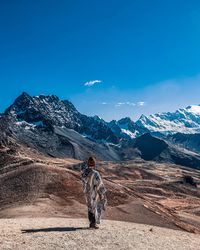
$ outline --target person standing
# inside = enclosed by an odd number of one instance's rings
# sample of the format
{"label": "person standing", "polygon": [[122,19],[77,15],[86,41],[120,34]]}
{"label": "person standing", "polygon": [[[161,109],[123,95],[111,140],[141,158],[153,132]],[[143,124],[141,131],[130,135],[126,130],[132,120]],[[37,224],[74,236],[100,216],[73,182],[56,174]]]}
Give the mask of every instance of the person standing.
{"label": "person standing", "polygon": [[88,209],[88,210],[89,227],[92,229],[96,229],[100,228],[96,224],[100,224],[101,214],[102,210],[105,210],[107,203],[106,193],[107,191],[104,185],[101,177],[99,172],[96,169],[96,162],[94,157],[89,157],[89,158],[86,165],[82,170],[82,174],[81,178],[83,183],[83,189],[85,196]]}

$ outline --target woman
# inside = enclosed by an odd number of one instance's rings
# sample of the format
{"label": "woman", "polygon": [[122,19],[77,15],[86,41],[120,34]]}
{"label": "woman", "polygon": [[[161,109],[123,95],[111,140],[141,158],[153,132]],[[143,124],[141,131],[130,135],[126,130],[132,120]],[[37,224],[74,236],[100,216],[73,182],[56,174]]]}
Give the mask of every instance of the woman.
{"label": "woman", "polygon": [[103,184],[102,179],[99,173],[96,169],[96,163],[94,157],[89,157],[86,167],[82,170],[82,177],[83,187],[88,208],[88,217],[90,224],[90,228],[93,229],[98,229],[97,223],[98,224],[100,224],[101,212],[101,211],[106,209],[105,208],[107,203],[106,195],[106,189]]}

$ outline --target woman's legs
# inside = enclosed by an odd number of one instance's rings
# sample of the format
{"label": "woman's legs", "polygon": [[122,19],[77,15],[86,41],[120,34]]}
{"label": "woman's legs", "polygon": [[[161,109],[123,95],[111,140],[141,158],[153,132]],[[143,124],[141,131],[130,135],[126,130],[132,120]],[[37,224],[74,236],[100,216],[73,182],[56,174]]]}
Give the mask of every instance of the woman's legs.
{"label": "woman's legs", "polygon": [[92,212],[88,210],[88,218],[90,223],[90,227],[93,226],[97,225],[96,224],[95,216]]}

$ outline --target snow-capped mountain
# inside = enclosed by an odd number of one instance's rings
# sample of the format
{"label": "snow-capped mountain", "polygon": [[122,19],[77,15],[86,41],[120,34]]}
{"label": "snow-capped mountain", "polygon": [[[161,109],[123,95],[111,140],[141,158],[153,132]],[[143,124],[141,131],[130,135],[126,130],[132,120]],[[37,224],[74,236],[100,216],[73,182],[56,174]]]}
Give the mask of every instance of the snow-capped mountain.
{"label": "snow-capped mountain", "polygon": [[32,126],[41,127],[50,129],[54,126],[64,127],[69,129],[73,129],[82,135],[98,142],[107,142],[117,144],[122,140],[126,139],[130,140],[136,138],[141,135],[149,132],[155,135],[160,133],[165,135],[177,133],[182,133],[189,134],[200,133],[200,106],[194,105],[172,112],[159,113],[147,116],[142,115],[135,123],[129,117],[123,118],[117,121],[115,120],[108,122],[97,116],[91,117],[79,113],[72,103],[67,100],[60,100],[56,95],[47,95],[49,96],[42,95],[33,97],[24,92],[23,92],[5,112],[4,114],[14,117],[18,123],[27,123]]}
{"label": "snow-capped mountain", "polygon": [[115,121],[107,122],[98,116],[90,117],[78,112],[72,103],[66,100],[60,100],[57,96],[53,95],[46,96],[42,95],[33,97],[23,92],[6,111],[0,116],[0,150],[14,152],[18,152],[18,148],[29,148],[35,150],[40,153],[54,157],[69,157],[84,160],[91,155],[96,155],[98,159],[105,160],[128,160],[140,157],[146,160],[150,160],[168,162],[196,168],[200,168],[200,160],[199,145],[196,141],[200,136],[190,137],[172,137],[156,138],[151,134],[160,133],[168,134],[175,133],[180,129],[183,132],[195,133],[200,127],[200,106],[191,106],[184,109],[180,109],[173,113],[165,113],[148,116],[150,117],[143,116],[135,123],[128,117]]}
{"label": "snow-capped mountain", "polygon": [[129,118],[127,117],[117,121],[114,120],[109,123],[109,125],[113,132],[120,137],[127,139],[127,138],[132,139],[136,138],[141,135],[149,132],[157,136],[172,134],[179,133],[189,134],[193,134],[200,133],[200,106],[196,105],[192,105],[182,109],[179,109],[174,112],[167,112],[150,115],[148,116],[142,115],[138,121],[134,122]]}
{"label": "snow-capped mountain", "polygon": [[19,96],[9,108],[5,111],[5,115],[9,115],[15,118],[18,124],[23,123],[27,123],[27,126],[34,126],[42,128],[51,129],[55,126],[62,127],[74,130],[83,135],[92,139],[100,141],[104,141],[112,143],[118,143],[118,139],[106,123],[102,119],[98,119],[95,117],[89,117],[78,112],[72,103],[67,100],[60,100],[57,96],[53,95],[47,96],[43,95],[31,97],[31,96],[24,92]]}
{"label": "snow-capped mountain", "polygon": [[165,134],[171,134],[179,132],[180,133],[192,134],[200,132],[200,106],[196,105],[192,105],[182,109],[178,109],[178,110],[174,112],[170,112],[160,113],[148,116],[146,116],[142,115],[138,121],[136,123],[139,127],[143,127],[147,129],[151,132],[159,132]]}
{"label": "snow-capped mountain", "polygon": [[149,132],[145,127],[141,126],[139,126],[128,117],[126,117],[117,121],[115,120],[111,121],[109,124],[110,127],[115,134],[121,138],[128,139],[133,139],[145,133]]}
{"label": "snow-capped mountain", "polygon": [[25,121],[28,123],[38,126],[46,126],[50,125],[65,126],[77,130],[81,125],[81,121],[79,117],[79,113],[78,112],[73,105],[73,104],[68,101],[60,101],[58,97],[54,95],[46,96],[42,95],[33,97],[24,92],[23,92],[5,112],[6,115],[11,115],[16,118],[17,121]]}

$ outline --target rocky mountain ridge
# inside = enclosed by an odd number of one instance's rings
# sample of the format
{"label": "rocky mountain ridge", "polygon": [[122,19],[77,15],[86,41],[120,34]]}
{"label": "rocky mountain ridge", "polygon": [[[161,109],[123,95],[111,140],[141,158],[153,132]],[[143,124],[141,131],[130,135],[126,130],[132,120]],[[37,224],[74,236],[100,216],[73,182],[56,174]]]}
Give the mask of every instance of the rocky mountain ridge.
{"label": "rocky mountain ridge", "polygon": [[[190,107],[186,108],[187,112],[182,110],[174,113],[166,113],[149,116],[149,118],[142,116],[138,121],[134,122],[128,117],[115,121],[107,122],[97,116],[91,117],[82,114],[76,109],[72,103],[66,100],[61,100],[55,95],[46,96],[42,95],[32,97],[24,92],[13,103],[2,115],[0,119],[0,125],[2,128],[1,145],[9,144],[18,145],[22,144],[26,146],[53,157],[70,157],[83,160],[90,155],[96,155],[98,159],[116,161],[134,159],[138,157],[147,160],[152,160],[162,162],[168,162],[196,168],[200,168],[200,153],[198,145],[198,137],[193,138],[194,143],[186,143],[175,137],[175,130],[170,132],[168,128],[163,132],[160,128],[164,128],[162,122],[158,123],[161,119],[167,121],[167,124],[177,122],[178,126],[184,122],[186,126],[186,119],[190,119],[187,125],[191,131],[197,130],[198,116],[200,119],[200,113],[198,113],[198,108]],[[156,116],[157,122],[154,121]]]}

